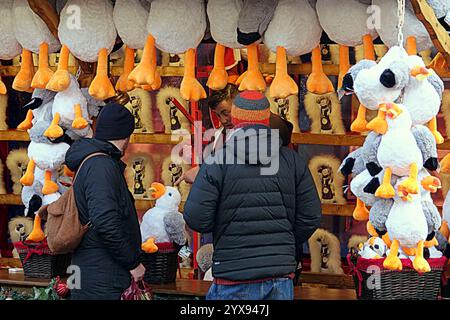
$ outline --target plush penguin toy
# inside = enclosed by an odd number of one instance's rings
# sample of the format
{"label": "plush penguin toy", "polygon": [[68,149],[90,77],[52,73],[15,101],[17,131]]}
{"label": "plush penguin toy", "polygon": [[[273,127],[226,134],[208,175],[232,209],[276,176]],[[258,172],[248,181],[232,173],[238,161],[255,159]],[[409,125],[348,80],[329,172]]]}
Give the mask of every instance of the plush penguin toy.
{"label": "plush penguin toy", "polygon": [[176,188],[163,185],[159,183],[152,183],[151,187],[152,197],[156,199],[155,207],[147,211],[144,215],[141,226],[141,232],[143,241],[142,248],[146,253],[153,253],[158,251],[158,243],[164,243],[173,242],[179,245],[183,245],[186,241],[185,234],[185,224],[182,214],[178,211],[181,200],[181,196],[179,192]]}

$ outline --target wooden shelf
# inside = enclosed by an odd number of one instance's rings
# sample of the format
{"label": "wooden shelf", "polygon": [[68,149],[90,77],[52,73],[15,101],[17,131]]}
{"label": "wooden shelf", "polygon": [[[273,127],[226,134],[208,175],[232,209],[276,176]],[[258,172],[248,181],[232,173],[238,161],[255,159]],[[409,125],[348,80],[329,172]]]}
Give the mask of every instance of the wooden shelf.
{"label": "wooden shelf", "polygon": [[[312,70],[312,63],[303,63],[301,64],[288,64],[288,73],[294,75],[307,75],[311,74]],[[324,73],[329,76],[339,76],[339,65],[328,64],[324,64],[323,69]],[[260,63],[260,69],[262,73],[275,74],[275,70],[276,66],[274,63]]]}
{"label": "wooden shelf", "polygon": [[22,200],[21,195],[9,194],[0,194],[0,205],[17,205],[22,206],[23,204]]}
{"label": "wooden shelf", "polygon": [[[177,140],[176,139],[172,140],[172,135],[168,134],[160,133],[147,133],[149,134],[142,133],[138,133],[131,136],[131,143],[140,144],[156,144],[175,145],[181,142],[181,138]],[[0,141],[30,141],[29,137],[28,132],[11,129],[13,130],[0,130]]]}
{"label": "wooden shelf", "polygon": [[[184,73],[184,67],[164,66],[158,66],[157,70],[162,77],[177,76],[182,77]],[[12,77],[16,76],[20,69],[20,66],[0,66],[0,75],[6,77]],[[119,77],[123,71],[123,67],[115,66],[111,66],[110,71],[111,75],[115,77]],[[69,66],[69,72],[74,75],[77,73],[78,68],[74,66]],[[55,72],[57,68],[54,66],[49,67]],[[34,68],[37,70],[37,67]]]}

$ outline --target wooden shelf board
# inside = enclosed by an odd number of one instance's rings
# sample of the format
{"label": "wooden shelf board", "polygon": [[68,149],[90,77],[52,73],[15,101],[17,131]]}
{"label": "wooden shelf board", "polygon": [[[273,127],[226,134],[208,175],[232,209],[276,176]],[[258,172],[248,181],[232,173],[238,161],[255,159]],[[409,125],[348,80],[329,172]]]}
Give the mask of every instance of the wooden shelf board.
{"label": "wooden shelf board", "polygon": [[[184,67],[166,66],[158,66],[157,70],[163,78],[164,77],[173,76],[177,76],[182,77],[184,73]],[[0,75],[6,77],[12,77],[16,76],[20,69],[20,66],[13,65],[15,66],[0,66]],[[123,71],[123,67],[115,66],[111,66],[110,71],[111,75],[115,77],[119,77]],[[77,73],[78,68],[74,66],[69,66],[69,72],[74,75]],[[50,69],[56,71],[57,67],[51,65]],[[35,71],[37,68],[35,65]]]}
{"label": "wooden shelf board", "polygon": [[[294,75],[309,75],[312,71],[312,63],[303,63],[301,64],[288,64],[288,73]],[[329,64],[324,64],[323,69],[324,73],[330,76],[339,76],[339,65]],[[262,73],[275,74],[275,70],[276,66],[274,63],[260,63],[260,69]]]}
{"label": "wooden shelf board", "polygon": [[446,59],[446,60],[450,67],[450,36],[443,26],[441,25],[436,16],[432,7],[428,4],[426,0],[411,0],[415,14],[419,20],[423,23],[430,36],[430,37],[438,51],[442,53]]}

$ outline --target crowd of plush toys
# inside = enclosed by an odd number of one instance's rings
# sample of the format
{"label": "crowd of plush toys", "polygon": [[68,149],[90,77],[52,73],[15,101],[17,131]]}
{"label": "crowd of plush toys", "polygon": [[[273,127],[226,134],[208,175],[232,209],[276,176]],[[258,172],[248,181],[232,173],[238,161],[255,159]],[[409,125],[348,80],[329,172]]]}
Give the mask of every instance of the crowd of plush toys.
{"label": "crowd of plush toys", "polygon": [[[371,237],[360,252],[366,257],[373,251],[372,258],[387,256],[383,263],[384,267],[393,270],[402,270],[401,257],[411,257],[415,269],[419,272],[427,272],[431,269],[424,255],[424,248],[428,249],[429,257],[438,257],[442,254],[434,248],[438,243],[435,237],[441,226],[441,217],[431,197],[441,186],[440,180],[429,173],[439,168],[436,144],[444,142],[436,127],[435,118],[440,108],[444,84],[432,69],[426,68],[422,59],[415,54],[412,48],[410,54],[401,47],[393,46],[378,63],[364,60],[351,68],[343,81],[343,87],[348,92],[354,92],[363,106],[378,110],[378,116],[366,125],[370,131],[363,146],[350,154],[342,163],[341,170],[345,175],[352,175],[350,189],[357,198],[357,204],[353,216],[356,220],[363,221],[368,220],[367,229]],[[379,236],[389,250],[373,250],[375,243],[381,248],[385,247],[380,243]],[[371,206],[370,212],[366,206]]]}

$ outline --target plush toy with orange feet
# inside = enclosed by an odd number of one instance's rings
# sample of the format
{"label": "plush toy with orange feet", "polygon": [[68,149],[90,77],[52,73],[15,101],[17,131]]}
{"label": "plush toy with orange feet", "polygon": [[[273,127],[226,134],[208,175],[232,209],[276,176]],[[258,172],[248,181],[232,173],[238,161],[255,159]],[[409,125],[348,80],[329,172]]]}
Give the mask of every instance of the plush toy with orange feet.
{"label": "plush toy with orange feet", "polygon": [[26,172],[20,181],[24,186],[32,186],[35,180],[35,171],[37,167],[44,172],[44,176],[42,190],[42,195],[49,195],[58,192],[59,186],[53,180],[55,174],[65,161],[65,155],[70,146],[65,143],[51,143],[43,134],[48,127],[49,123],[45,121],[38,121],[29,132],[31,141],[28,148],[28,153],[29,161]]}
{"label": "plush toy with orange feet", "polygon": [[150,190],[152,198],[156,199],[155,207],[149,210],[144,214],[141,225],[141,232],[143,241],[142,248],[145,252],[150,253],[156,252],[158,249],[158,243],[167,243],[171,242],[182,246],[186,240],[184,231],[185,225],[182,214],[179,211],[179,207],[181,200],[181,196],[177,188],[166,186],[160,183],[152,183]]}
{"label": "plush toy with orange feet", "polygon": [[[53,71],[49,67],[49,60],[48,55],[58,51],[61,47],[58,39],[54,37],[43,20],[33,12],[26,0],[15,0],[13,5],[14,21],[14,29],[16,38],[23,48],[22,57],[21,68],[19,72],[16,76],[13,83],[13,88],[18,91],[28,91],[33,88],[45,89],[47,84],[53,75]],[[34,75],[34,68],[32,58],[32,53],[39,54],[39,63],[37,72]]]}
{"label": "plush toy with orange feet", "polygon": [[[70,79],[67,68],[69,56],[69,52],[82,61],[92,63],[97,61],[97,69],[96,74],[89,88],[90,95],[99,100],[105,100],[115,95],[115,90],[108,76],[108,56],[111,52],[114,46],[116,40],[117,34],[113,19],[113,4],[108,0],[91,1],[87,0],[68,0],[60,15],[60,22],[58,30],[60,39],[63,46],[57,72],[52,79],[48,88],[59,92],[67,89],[70,84]],[[78,8],[80,19],[74,19],[72,11],[67,8]]]}
{"label": "plush toy with orange feet", "polygon": [[245,47],[237,41],[237,32],[239,17],[243,5],[243,1],[213,0],[207,1],[207,13],[210,24],[210,30],[212,38],[216,41],[216,44],[214,60],[214,67],[208,79],[207,86],[213,90],[220,90],[224,88],[229,81],[225,63],[226,55],[226,48],[239,49]]}
{"label": "plush toy with orange feet", "polygon": [[185,100],[197,101],[206,98],[206,92],[202,86],[195,77],[195,72],[196,54],[195,50],[203,38],[206,28],[206,18],[205,5],[203,1],[197,0],[188,2],[180,0],[162,1],[164,0],[154,0],[152,3],[147,25],[148,36],[140,64],[131,72],[129,79],[139,85],[154,86],[155,81],[158,82],[159,75],[156,70],[156,47],[165,52],[176,54],[186,53],[184,75],[180,89],[182,95]]}
{"label": "plush toy with orange feet", "polygon": [[34,124],[39,121],[45,121],[50,122],[52,119],[52,111],[53,103],[56,93],[48,90],[35,89],[32,95],[31,101],[21,108],[27,110],[27,114],[25,119],[18,125],[17,129],[23,131],[31,129]]}
{"label": "plush toy with orange feet", "polygon": [[[276,70],[275,77],[271,84],[269,93],[272,98],[286,98],[291,95],[298,95],[298,86],[292,78],[288,75],[287,66],[286,55],[293,56],[299,56],[310,52],[319,45],[322,30],[314,10],[306,0],[297,0],[295,1],[279,1],[272,19],[264,35],[264,42],[271,51],[276,53]],[[303,31],[308,30],[308,32]]]}
{"label": "plush toy with orange feet", "polygon": [[[0,60],[10,60],[19,55],[22,50],[21,46],[17,40],[14,33],[14,27],[13,4],[14,0],[0,0],[0,43]],[[6,86],[2,81],[0,76],[0,95],[5,95],[7,92]]]}
{"label": "plush toy with orange feet", "polygon": [[[127,92],[133,90],[135,85],[129,78],[130,73],[134,70],[134,63],[135,51],[138,49],[143,49],[147,39],[146,27],[150,8],[150,4],[144,1],[134,0],[119,0],[115,3],[113,15],[116,28],[118,33],[125,45],[125,52],[124,69],[116,84],[116,90],[123,92]],[[133,24],[129,22],[133,20]]]}
{"label": "plush toy with orange feet", "polygon": [[44,135],[49,138],[54,139],[60,138],[64,133],[64,129],[73,131],[80,136],[87,136],[91,131],[89,115],[87,105],[87,101],[80,88],[77,81],[74,76],[70,75],[71,83],[67,89],[56,94],[53,102],[52,111],[52,120],[51,124],[45,132]]}

